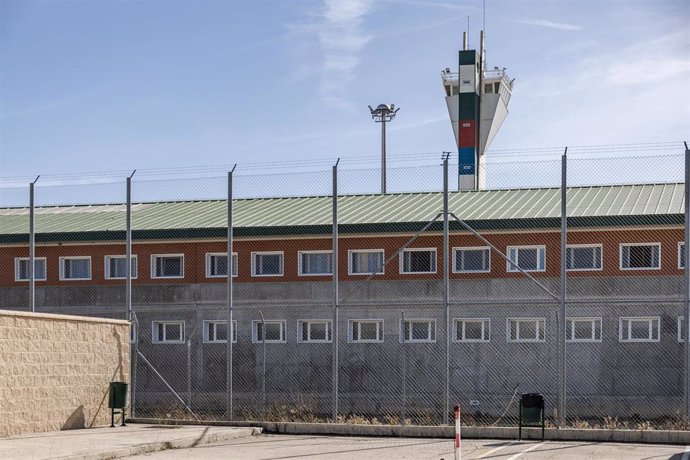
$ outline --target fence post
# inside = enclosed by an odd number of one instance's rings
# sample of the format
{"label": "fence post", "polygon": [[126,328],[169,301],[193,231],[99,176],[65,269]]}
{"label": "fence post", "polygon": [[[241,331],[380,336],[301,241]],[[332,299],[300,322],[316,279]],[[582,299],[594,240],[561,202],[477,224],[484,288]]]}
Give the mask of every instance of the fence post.
{"label": "fence post", "polygon": [[407,400],[406,402],[406,349],[405,345],[406,341],[405,328],[405,316],[404,311],[401,311],[401,319],[402,323],[401,327],[402,333],[401,347],[402,363],[402,396],[401,419],[401,426],[405,426]]}
{"label": "fence post", "polygon": [[29,289],[29,300],[31,312],[35,312],[35,192],[34,188],[36,181],[40,178],[40,174],[35,180],[35,181],[29,184],[29,199],[30,203],[29,214]]}
{"label": "fence post", "polygon": [[454,460],[461,460],[461,409],[459,405],[454,406],[455,433],[454,452]]}
{"label": "fence post", "polygon": [[227,279],[226,284],[227,320],[226,335],[227,333],[226,354],[226,414],[228,420],[233,420],[233,340],[234,335],[233,316],[233,268],[234,268],[233,255],[233,175],[236,165],[228,172],[227,185]]}
{"label": "fence post", "polygon": [[445,311],[445,327],[446,331],[445,344],[445,384],[444,395],[445,399],[444,410],[443,423],[448,426],[448,421],[450,405],[449,398],[450,360],[450,320],[449,297],[449,220],[448,177],[448,155],[445,155],[443,163],[443,304]]}
{"label": "fence post", "polygon": [[339,300],[338,269],[339,260],[338,253],[338,170],[339,158],[332,168],[332,269],[332,338],[333,342],[332,355],[332,386],[333,396],[332,417],[333,423],[337,423],[338,411],[339,375],[339,319],[338,304]]}
{"label": "fence post", "polygon": [[690,157],[690,150],[686,141],[685,143],[685,236],[685,240],[683,248],[683,252],[685,256],[685,262],[683,275],[684,286],[683,299],[685,310],[685,423],[687,428],[690,417],[690,269],[688,262],[690,255]]}
{"label": "fence post", "polygon": [[564,428],[566,421],[566,329],[566,312],[567,290],[567,146],[561,158],[561,254],[560,274],[561,282],[560,309],[558,320],[558,333],[557,337],[558,351],[558,428]]}
{"label": "fence post", "polygon": [[[130,322],[130,344],[129,348],[130,354],[130,381],[131,385],[130,392],[130,413],[133,418],[135,415],[135,397],[136,391],[134,378],[136,371],[136,364],[135,353],[138,348],[131,340],[132,328],[137,328],[133,322],[132,307],[132,273],[131,269],[132,255],[132,222],[131,218],[132,198],[132,178],[136,171],[135,169],[130,176],[126,178],[126,209],[125,248],[126,255],[125,260],[125,292],[126,314],[126,320]],[[135,342],[138,341],[139,331],[135,329],[134,334]]]}
{"label": "fence post", "polygon": [[266,328],[264,316],[262,311],[260,311],[261,322],[262,328],[261,338],[262,342],[262,420],[266,422]]}

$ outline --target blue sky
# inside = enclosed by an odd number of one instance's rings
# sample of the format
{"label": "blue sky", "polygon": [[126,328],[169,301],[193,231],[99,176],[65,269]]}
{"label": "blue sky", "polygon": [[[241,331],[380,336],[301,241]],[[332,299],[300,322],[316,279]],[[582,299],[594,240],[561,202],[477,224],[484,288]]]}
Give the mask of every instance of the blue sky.
{"label": "blue sky", "polygon": [[[378,155],[380,131],[369,116],[367,105],[391,102],[402,108],[389,131],[389,156],[455,149],[439,75],[444,67],[455,68],[462,34],[469,14],[471,45],[476,47],[482,22],[482,1],[408,0],[298,1],[294,0],[138,1],[3,0],[0,4],[0,177],[77,172],[301,160]],[[505,67],[516,80],[509,116],[491,148],[495,150],[578,145],[678,141],[690,138],[690,2],[683,0],[568,0],[516,1],[486,0],[487,65]]]}

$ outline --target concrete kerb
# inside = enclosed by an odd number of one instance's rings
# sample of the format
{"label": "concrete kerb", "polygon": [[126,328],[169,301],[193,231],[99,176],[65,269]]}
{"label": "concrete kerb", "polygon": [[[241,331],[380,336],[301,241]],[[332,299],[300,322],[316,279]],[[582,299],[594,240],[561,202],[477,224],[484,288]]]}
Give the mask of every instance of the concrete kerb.
{"label": "concrete kerb", "polygon": [[[388,425],[369,425],[317,423],[269,422],[239,421],[232,422],[216,421],[180,421],[164,419],[145,419],[138,418],[130,420],[134,423],[152,424],[225,426],[248,427],[261,427],[264,433],[279,434],[392,437],[439,438],[454,438],[454,426],[410,426]],[[686,445],[690,444],[690,431],[652,430],[560,429],[548,428],[545,431],[545,440],[562,441],[610,442],[631,443],[668,444]],[[507,439],[516,440],[518,436],[518,427],[462,427],[462,439]],[[523,428],[523,439],[541,439],[541,428]]]}

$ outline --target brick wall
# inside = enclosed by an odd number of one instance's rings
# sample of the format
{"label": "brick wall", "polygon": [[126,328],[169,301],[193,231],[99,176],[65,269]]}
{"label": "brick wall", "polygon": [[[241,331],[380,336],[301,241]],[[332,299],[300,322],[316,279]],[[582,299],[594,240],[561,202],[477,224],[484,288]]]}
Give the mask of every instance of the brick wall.
{"label": "brick wall", "polygon": [[108,407],[108,383],[114,380],[129,382],[129,323],[125,321],[100,319],[61,315],[15,312],[0,310],[0,437],[33,432],[41,432],[106,425],[110,423],[110,413]]}

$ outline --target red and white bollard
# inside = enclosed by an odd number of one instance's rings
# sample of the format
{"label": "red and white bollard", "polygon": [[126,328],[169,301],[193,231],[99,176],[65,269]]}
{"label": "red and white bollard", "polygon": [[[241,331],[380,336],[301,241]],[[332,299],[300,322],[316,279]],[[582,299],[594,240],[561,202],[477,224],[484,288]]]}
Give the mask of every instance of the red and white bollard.
{"label": "red and white bollard", "polygon": [[455,460],[461,460],[461,413],[460,406],[456,405],[454,408],[455,429],[455,433],[454,456]]}

